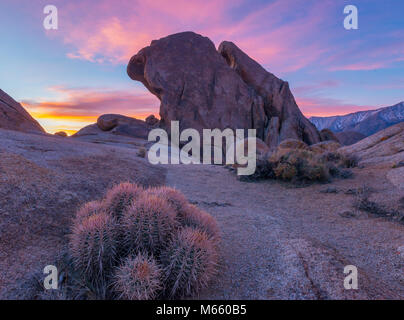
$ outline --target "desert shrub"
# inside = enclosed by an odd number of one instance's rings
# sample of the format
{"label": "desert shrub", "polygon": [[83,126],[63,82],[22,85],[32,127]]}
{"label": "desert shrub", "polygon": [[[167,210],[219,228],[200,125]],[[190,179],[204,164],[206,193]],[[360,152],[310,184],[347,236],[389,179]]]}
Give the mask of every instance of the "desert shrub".
{"label": "desert shrub", "polygon": [[218,258],[216,249],[206,233],[198,229],[187,227],[180,231],[177,235],[171,242],[162,255],[161,259],[165,267],[164,271],[165,275],[166,293],[170,298],[182,297],[191,295],[206,287],[208,283],[217,272]]}
{"label": "desert shrub", "polygon": [[107,192],[105,199],[103,204],[108,213],[109,213],[113,216],[119,221],[123,214],[124,210],[130,206],[134,200],[138,198],[143,192],[143,188],[139,187],[138,185],[125,182],[126,183],[121,183],[115,186]]}
{"label": "desert shrub", "polygon": [[337,166],[343,168],[353,168],[357,166],[358,164],[358,158],[354,155],[349,155],[343,154],[337,151],[330,151],[324,153],[320,155],[320,159],[323,161],[333,163]]}
{"label": "desert shrub", "polygon": [[355,166],[357,162],[356,158],[347,156],[335,151],[327,151],[320,153],[305,149],[297,149],[277,148],[270,156],[267,161],[267,165],[266,170],[270,172],[265,175],[268,177],[287,181],[291,181],[295,183],[324,182],[330,181],[331,177],[348,178],[352,176],[352,171],[342,168],[350,168]]}
{"label": "desert shrub", "polygon": [[70,274],[79,273],[72,278],[78,279],[71,287],[76,287],[77,292],[70,295],[88,298],[153,299],[157,297],[181,297],[195,293],[205,287],[216,271],[220,236],[218,227],[214,217],[190,204],[182,193],[172,188],[164,187],[144,190],[126,182],[115,187],[107,193],[106,198],[100,202],[92,202],[80,208],[75,219],[70,242],[70,248],[74,269]]}
{"label": "desert shrub", "polygon": [[354,207],[358,209],[375,215],[382,216],[387,216],[391,214],[383,207],[377,203],[373,201],[370,201],[368,197],[366,196],[359,196],[361,197],[357,197],[354,201]]}
{"label": "desert shrub", "polygon": [[166,243],[173,235],[178,226],[178,222],[176,218],[176,214],[171,206],[165,200],[160,198],[155,195],[145,193],[126,210],[122,218],[123,244],[127,250],[143,251],[155,254],[159,254]]}
{"label": "desert shrub", "polygon": [[292,181],[327,181],[329,178],[329,168],[326,161],[316,154],[308,150],[296,149],[278,149],[269,159],[269,161],[272,165],[275,177],[278,179]]}
{"label": "desert shrub", "polygon": [[276,178],[283,180],[291,180],[295,177],[297,176],[297,170],[295,166],[291,164],[283,162],[279,162],[274,168],[274,173]]}
{"label": "desert shrub", "polygon": [[398,162],[394,164],[393,164],[392,168],[397,168],[404,167],[404,161],[400,161]]}
{"label": "desert shrub", "polygon": [[358,158],[354,155],[344,155],[341,157],[340,164],[341,166],[347,168],[353,168],[358,166],[358,162],[359,162]]}
{"label": "desert shrub", "polygon": [[115,291],[118,295],[118,299],[137,300],[151,300],[156,298],[159,293],[163,288],[162,281],[162,271],[161,269],[153,257],[143,253],[139,253],[134,257],[129,257],[116,269],[114,277],[114,282],[113,286]]}
{"label": "desert shrub", "polygon": [[[256,169],[254,173],[250,175],[239,175],[238,174],[237,179],[244,182],[253,182],[261,180],[266,179],[274,178],[274,174],[273,169],[270,163],[264,158],[257,158],[256,161]],[[234,165],[229,167],[229,169],[236,172],[238,166]]]}
{"label": "desert shrub", "polygon": [[105,287],[106,280],[115,262],[118,243],[117,240],[117,226],[114,217],[106,213],[98,213],[83,219],[81,223],[74,226],[70,241],[71,252],[75,267],[80,270],[85,279],[96,287],[101,289]]}
{"label": "desert shrub", "polygon": [[394,209],[390,209],[381,204],[374,201],[369,200],[372,190],[365,186],[357,190],[353,203],[353,206],[357,209],[375,215],[385,217],[399,217],[400,213]]}

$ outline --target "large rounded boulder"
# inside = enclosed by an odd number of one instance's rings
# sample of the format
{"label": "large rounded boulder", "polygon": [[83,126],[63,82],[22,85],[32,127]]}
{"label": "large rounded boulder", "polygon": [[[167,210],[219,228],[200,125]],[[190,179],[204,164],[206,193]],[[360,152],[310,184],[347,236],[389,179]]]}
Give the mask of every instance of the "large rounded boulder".
{"label": "large rounded boulder", "polygon": [[270,148],[275,147],[282,141],[289,138],[297,139],[312,144],[320,141],[320,135],[316,129],[300,112],[287,83],[268,72],[231,42],[223,42],[217,51],[212,40],[192,32],[183,32],[152,41],[150,46],[144,48],[131,58],[127,68],[128,75],[131,79],[142,82],[148,90],[160,100],[160,126],[169,132],[171,121],[178,120],[180,124],[180,129],[193,128],[202,133],[202,129],[256,129],[257,137],[264,141]]}

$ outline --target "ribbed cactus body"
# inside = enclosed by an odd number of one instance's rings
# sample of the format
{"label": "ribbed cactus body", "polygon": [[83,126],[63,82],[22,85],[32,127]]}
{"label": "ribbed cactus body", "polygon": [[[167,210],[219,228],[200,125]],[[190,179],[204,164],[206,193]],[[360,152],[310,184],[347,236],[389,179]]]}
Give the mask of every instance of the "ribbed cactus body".
{"label": "ribbed cactus body", "polygon": [[71,236],[70,245],[74,263],[76,268],[82,272],[86,279],[92,282],[99,282],[99,279],[104,279],[104,276],[110,272],[115,262],[117,247],[117,232],[116,223],[114,218],[108,214],[104,213],[99,213],[84,219],[81,224],[75,225]]}
{"label": "ribbed cactus body", "polygon": [[131,183],[122,183],[115,186],[107,192],[103,205],[108,213],[115,217],[118,222],[121,218],[125,210],[144,192],[143,188]]}
{"label": "ribbed cactus body", "polygon": [[117,267],[114,278],[114,288],[118,296],[118,298],[128,300],[150,300],[155,299],[163,287],[161,282],[162,278],[162,271],[156,262],[154,258],[143,253],[138,253],[136,256],[127,258],[120,267]]}
{"label": "ribbed cactus body", "polygon": [[188,202],[184,195],[179,191],[173,188],[164,186],[162,187],[155,188],[147,190],[149,193],[155,195],[161,199],[167,201],[169,205],[173,208],[179,217],[181,217],[181,213],[183,209],[183,207],[187,205],[189,203]]}
{"label": "ribbed cactus body", "polygon": [[159,254],[161,250],[171,238],[178,227],[175,211],[169,206],[165,200],[161,199],[154,195],[150,195],[145,193],[136,200],[126,211],[122,219],[123,241],[124,246],[128,249],[136,252],[141,251],[145,251],[155,255]]}
{"label": "ribbed cactus body", "polygon": [[76,225],[82,223],[83,220],[95,214],[102,212],[103,210],[102,202],[98,201],[92,201],[85,204],[78,210],[74,219],[74,224]]}
{"label": "ribbed cactus body", "polygon": [[161,260],[165,267],[164,273],[165,273],[166,294],[171,298],[183,297],[191,295],[206,287],[209,281],[215,274],[217,269],[218,257],[216,249],[206,233],[198,229],[187,227],[179,232],[162,254]]}
{"label": "ribbed cactus body", "polygon": [[182,225],[190,227],[197,228],[203,231],[217,244],[219,243],[220,239],[220,231],[217,223],[215,219],[211,215],[195,206],[196,205],[188,204],[183,207],[181,221]]}
{"label": "ribbed cactus body", "polygon": [[79,209],[74,219],[73,230],[70,240],[70,250],[75,268],[81,275],[86,287],[94,298],[115,298],[135,300],[146,300],[158,298],[180,298],[197,293],[208,284],[217,271],[219,239],[219,229],[215,219],[209,214],[188,202],[182,193],[172,188],[162,187],[145,190],[131,183],[122,183],[110,189],[102,201],[89,202]]}

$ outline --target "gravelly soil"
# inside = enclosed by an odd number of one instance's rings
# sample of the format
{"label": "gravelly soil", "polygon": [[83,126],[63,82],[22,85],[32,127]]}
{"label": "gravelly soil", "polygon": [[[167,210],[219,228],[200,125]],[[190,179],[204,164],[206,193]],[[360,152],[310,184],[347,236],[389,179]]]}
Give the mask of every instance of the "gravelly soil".
{"label": "gravelly soil", "polygon": [[33,273],[41,271],[45,265],[54,263],[56,255],[66,244],[72,217],[79,206],[85,202],[101,198],[107,189],[116,183],[124,181],[136,182],[146,186],[163,184],[165,180],[165,170],[151,165],[144,159],[138,158],[136,149],[81,142],[75,139],[27,134],[0,129],[0,299],[21,299],[30,298],[30,279]]}
{"label": "gravelly soil", "polygon": [[[400,256],[398,248],[404,245],[404,225],[388,219],[374,216],[354,209],[352,189],[371,186],[374,199],[392,208],[404,191],[396,188],[386,177],[386,170],[355,169],[355,179],[337,180],[331,184],[315,185],[303,188],[295,188],[289,184],[272,181],[249,183],[236,180],[235,174],[222,167],[201,165],[169,165],[167,169],[167,184],[178,188],[192,201],[216,217],[221,227],[223,236],[221,248],[222,258],[219,278],[197,298],[208,299],[404,299],[404,257]],[[358,269],[359,290],[345,290],[343,284],[345,276],[343,270],[345,265],[355,265]]]}
{"label": "gravelly soil", "polygon": [[[194,203],[215,216],[222,230],[221,259],[219,277],[197,298],[206,299],[404,299],[404,257],[398,253],[404,245],[404,225],[390,217],[379,217],[356,209],[352,206],[359,190],[368,189],[369,200],[382,206],[388,212],[404,212],[400,200],[404,195],[404,191],[391,169],[354,169],[354,179],[336,180],[330,184],[318,184],[302,188],[275,181],[265,181],[250,183],[238,181],[235,174],[220,166],[194,165],[180,165],[152,166],[137,156],[136,144],[115,144],[115,140],[93,144],[70,139],[29,135],[0,129],[0,298],[24,298],[26,288],[20,286],[33,270],[49,263],[65,244],[70,220],[80,203],[98,198],[115,182],[130,180],[147,185],[166,183],[179,189]],[[359,272],[359,290],[345,290],[343,284],[345,275],[343,271],[345,265],[355,265]]]}

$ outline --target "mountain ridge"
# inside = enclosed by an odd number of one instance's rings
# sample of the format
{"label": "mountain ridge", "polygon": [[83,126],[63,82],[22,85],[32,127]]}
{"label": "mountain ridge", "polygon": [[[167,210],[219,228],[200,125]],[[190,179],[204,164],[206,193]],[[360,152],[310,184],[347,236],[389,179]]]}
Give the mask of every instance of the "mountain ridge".
{"label": "mountain ridge", "polygon": [[310,117],[309,120],[320,130],[327,128],[336,133],[350,131],[358,132],[366,136],[369,136],[377,132],[390,126],[404,121],[404,100],[394,105],[386,107],[382,107],[374,110],[361,111],[348,114],[328,117]]}

